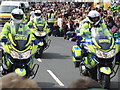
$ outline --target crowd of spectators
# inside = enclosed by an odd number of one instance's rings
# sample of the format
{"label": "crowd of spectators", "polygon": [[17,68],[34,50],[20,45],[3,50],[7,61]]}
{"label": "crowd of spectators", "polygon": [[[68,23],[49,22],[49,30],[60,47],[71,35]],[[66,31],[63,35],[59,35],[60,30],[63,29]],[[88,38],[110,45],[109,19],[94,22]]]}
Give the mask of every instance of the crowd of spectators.
{"label": "crowd of spectators", "polygon": [[53,33],[53,36],[61,36],[65,38],[63,39],[71,40],[70,38],[74,37],[76,34],[76,33],[80,31],[80,28],[82,25],[86,20],[85,18],[86,18],[89,12],[89,11],[93,10],[97,10],[101,15],[101,18],[103,21],[107,26],[109,30],[113,35],[114,32],[118,32],[120,28],[120,2],[116,2],[112,3],[110,7],[108,9],[104,10],[104,7],[99,5],[99,2],[98,5],[95,7],[93,7],[93,4],[85,3],[66,2],[61,2],[63,3],[57,2],[48,2],[46,3],[40,3],[31,7],[31,11],[32,10],[38,9],[42,11],[42,17],[46,19],[47,19],[46,16],[47,18],[47,14],[51,9],[53,10],[55,14],[54,29],[52,33]]}

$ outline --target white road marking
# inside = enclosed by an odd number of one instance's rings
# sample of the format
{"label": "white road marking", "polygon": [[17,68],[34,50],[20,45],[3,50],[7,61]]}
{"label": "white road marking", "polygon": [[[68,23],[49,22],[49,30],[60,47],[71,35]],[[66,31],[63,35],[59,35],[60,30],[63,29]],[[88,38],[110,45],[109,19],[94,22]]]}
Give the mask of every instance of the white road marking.
{"label": "white road marking", "polygon": [[42,60],[40,58],[36,59],[40,62],[42,62]]}
{"label": "white road marking", "polygon": [[51,70],[47,70],[47,71],[54,79],[60,86],[64,86],[64,85],[55,75]]}

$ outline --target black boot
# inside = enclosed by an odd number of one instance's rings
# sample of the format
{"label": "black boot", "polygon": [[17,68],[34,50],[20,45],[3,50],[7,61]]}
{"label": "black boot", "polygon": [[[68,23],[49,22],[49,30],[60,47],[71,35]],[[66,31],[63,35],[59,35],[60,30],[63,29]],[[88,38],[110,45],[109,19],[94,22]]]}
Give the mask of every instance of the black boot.
{"label": "black boot", "polygon": [[2,75],[5,75],[9,72],[5,69],[2,70]]}

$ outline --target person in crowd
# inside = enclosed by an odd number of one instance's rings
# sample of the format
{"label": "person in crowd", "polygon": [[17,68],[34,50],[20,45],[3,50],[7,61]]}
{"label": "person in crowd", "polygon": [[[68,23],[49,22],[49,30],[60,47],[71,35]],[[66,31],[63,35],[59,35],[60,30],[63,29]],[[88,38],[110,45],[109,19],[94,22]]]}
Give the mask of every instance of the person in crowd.
{"label": "person in crowd", "polygon": [[41,90],[41,89],[35,81],[30,79],[22,78],[24,77],[17,75],[19,74],[14,73],[10,73],[0,78],[0,83],[1,89],[4,89],[2,90],[9,88],[10,89],[14,89],[16,90],[19,89],[17,90],[22,89],[26,90],[30,89]]}
{"label": "person in crowd", "polygon": [[35,13],[34,15],[35,8],[32,8],[30,13],[29,15],[29,19],[30,21],[33,17],[34,18]]}
{"label": "person in crowd", "polygon": [[115,24],[116,23],[118,31],[117,29],[118,32],[116,33],[117,37],[119,37],[120,39],[120,15],[119,13],[116,17],[115,21],[116,20]]}
{"label": "person in crowd", "polygon": [[60,28],[57,23],[57,20],[54,24],[53,36],[57,37],[60,36],[60,29],[59,31]]}
{"label": "person in crowd", "polygon": [[79,24],[80,23],[76,23],[75,28],[75,33],[76,35],[68,40],[70,41],[74,41],[74,43],[77,39],[77,35],[80,31]]}
{"label": "person in crowd", "polygon": [[67,34],[66,34],[68,30],[68,24],[67,26],[68,21],[65,19],[63,23],[63,27],[64,39],[68,38],[67,37]]}
{"label": "person in crowd", "polygon": [[90,90],[88,89],[94,90],[92,89],[97,90],[104,90],[100,84],[98,82],[91,78],[86,76],[81,76],[81,77],[73,82],[68,86],[68,90]]}
{"label": "person in crowd", "polygon": [[[17,8],[15,9],[13,9],[11,13],[11,19],[13,19],[9,22],[7,22],[5,23],[3,28],[2,29],[1,33],[0,34],[1,42],[4,42],[5,43],[9,40],[8,35],[9,33],[14,34],[28,35],[31,34],[32,36],[32,41],[33,41],[35,45],[37,45],[37,41],[36,41],[34,36],[30,30],[30,29],[26,23],[24,23],[24,13],[21,9]],[[2,74],[5,74],[6,70],[5,68],[8,66],[6,65],[5,61],[2,62],[4,62],[3,65],[4,63],[3,67],[4,65],[3,69]]]}
{"label": "person in crowd", "polygon": [[120,29],[120,14],[118,14],[116,18],[116,23],[119,29]]}
{"label": "person in crowd", "polygon": [[63,31],[62,24],[63,26],[63,21],[62,14],[60,14],[57,19],[57,24],[59,27],[60,35],[61,37],[61,32]]}
{"label": "person in crowd", "polygon": [[107,16],[107,23],[106,24],[108,29],[113,36],[114,36],[114,34],[118,32],[118,30],[117,25],[113,19],[113,17],[111,16]]}
{"label": "person in crowd", "polygon": [[66,31],[67,37],[68,40],[76,35],[75,33],[74,22],[71,20],[70,19],[69,28],[67,32]]}

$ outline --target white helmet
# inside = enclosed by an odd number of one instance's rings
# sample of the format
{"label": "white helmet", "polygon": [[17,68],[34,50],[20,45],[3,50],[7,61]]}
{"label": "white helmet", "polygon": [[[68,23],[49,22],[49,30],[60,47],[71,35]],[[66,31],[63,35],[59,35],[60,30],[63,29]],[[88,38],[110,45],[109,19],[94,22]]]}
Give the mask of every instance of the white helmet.
{"label": "white helmet", "polygon": [[40,18],[41,16],[41,11],[39,10],[35,10],[35,16],[36,18]]}
{"label": "white helmet", "polygon": [[88,21],[92,24],[97,25],[100,21],[100,13],[95,10],[93,10],[89,12],[88,15]]}
{"label": "white helmet", "polygon": [[13,9],[11,13],[11,17],[15,24],[16,23],[21,23],[24,17],[24,11],[23,13],[22,9],[16,8],[17,9]]}

